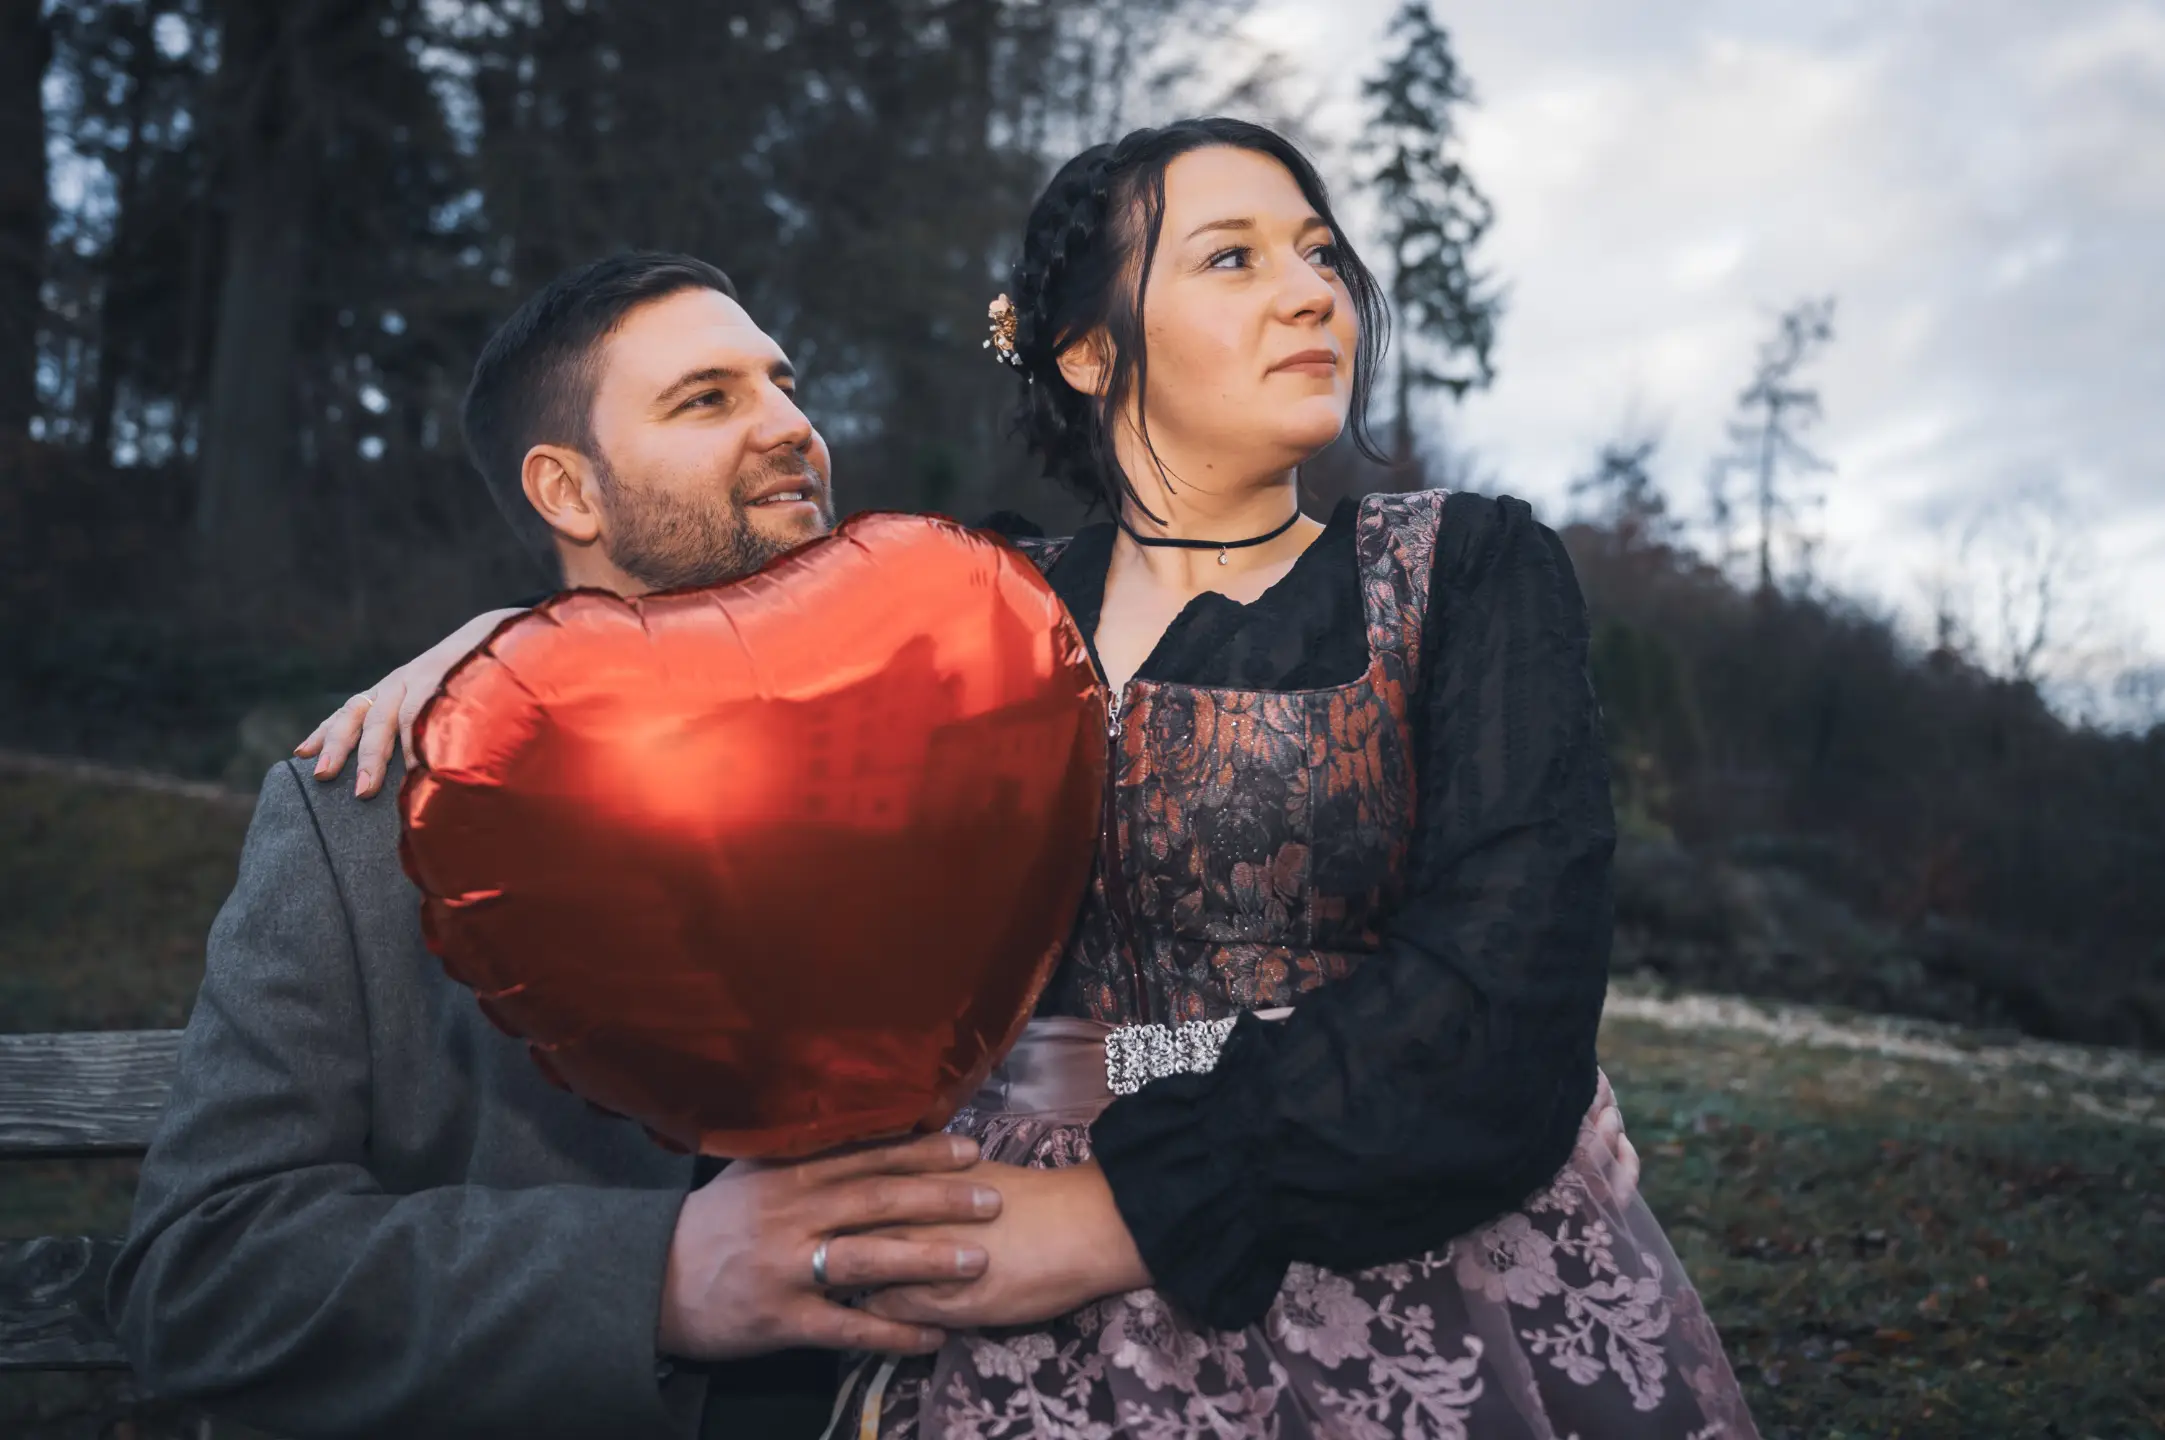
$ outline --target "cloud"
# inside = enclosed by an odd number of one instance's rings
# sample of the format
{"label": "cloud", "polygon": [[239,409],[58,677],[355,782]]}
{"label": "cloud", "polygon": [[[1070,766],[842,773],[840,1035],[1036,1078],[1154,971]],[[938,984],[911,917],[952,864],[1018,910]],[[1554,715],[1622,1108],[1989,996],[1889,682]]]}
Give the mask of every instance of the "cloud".
{"label": "cloud", "polygon": [[[1839,467],[1825,482],[1826,567],[1843,584],[1911,607],[1943,527],[2043,482],[2058,486],[2113,577],[2123,623],[2165,651],[2165,283],[2165,7],[2114,0],[1837,3],[1802,8],[1763,0],[1541,0],[1510,5],[1437,4],[1483,101],[1466,126],[1469,166],[1499,208],[1488,259],[1511,288],[1495,390],[1437,415],[1513,488],[1556,509],[1600,442],[1628,423],[1660,424],[1674,498],[1690,508],[1732,399],[1776,310],[1808,295],[1838,296],[1837,340],[1815,372],[1828,413],[1815,445]],[[1334,126],[1351,124],[1357,78],[1375,64],[1392,0],[1345,0],[1328,34],[1304,30],[1303,59],[1335,86]]]}

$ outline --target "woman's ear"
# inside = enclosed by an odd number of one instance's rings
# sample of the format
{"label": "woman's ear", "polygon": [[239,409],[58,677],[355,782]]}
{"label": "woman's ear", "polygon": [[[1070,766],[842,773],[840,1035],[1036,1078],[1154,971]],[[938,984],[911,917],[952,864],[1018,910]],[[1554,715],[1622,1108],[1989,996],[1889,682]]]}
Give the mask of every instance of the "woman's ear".
{"label": "woman's ear", "polygon": [[1057,364],[1062,376],[1071,387],[1084,394],[1102,398],[1109,383],[1112,366],[1109,340],[1103,329],[1096,329],[1076,341],[1060,353]]}
{"label": "woman's ear", "polygon": [[560,538],[576,545],[592,544],[601,537],[602,525],[597,478],[586,456],[566,447],[544,444],[529,449],[522,464],[522,488],[529,503]]}

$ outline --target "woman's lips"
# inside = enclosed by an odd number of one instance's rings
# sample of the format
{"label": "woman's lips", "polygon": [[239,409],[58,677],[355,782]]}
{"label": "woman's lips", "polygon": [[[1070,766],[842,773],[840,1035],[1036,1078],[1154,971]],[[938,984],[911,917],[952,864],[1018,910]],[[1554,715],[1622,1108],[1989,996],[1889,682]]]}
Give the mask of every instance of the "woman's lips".
{"label": "woman's lips", "polygon": [[1287,357],[1271,367],[1270,373],[1289,373],[1323,377],[1335,377],[1338,366],[1337,356],[1322,350],[1307,350]]}

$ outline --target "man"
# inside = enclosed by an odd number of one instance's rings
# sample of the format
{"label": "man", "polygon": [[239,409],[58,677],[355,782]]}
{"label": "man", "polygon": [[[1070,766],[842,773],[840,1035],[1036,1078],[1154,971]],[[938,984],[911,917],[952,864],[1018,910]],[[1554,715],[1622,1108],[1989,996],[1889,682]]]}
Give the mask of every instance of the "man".
{"label": "man", "polygon": [[[397,808],[307,781],[290,760],[267,776],[232,895],[217,918],[172,1097],[145,1162],[130,1235],[112,1273],[111,1311],[144,1381],[280,1435],[639,1436],[817,1434],[833,1390],[833,1349],[930,1350],[939,1334],[834,1304],[827,1290],[980,1274],[982,1248],[902,1239],[882,1226],[980,1223],[998,1212],[998,1194],[961,1176],[976,1148],[941,1135],[803,1164],[697,1165],[548,1084],[423,947],[419,896],[399,870]],[[625,254],[567,273],[528,301],[487,345],[465,403],[467,439],[485,479],[521,533],[554,550],[566,582],[629,594],[740,575],[831,523],[827,451],[794,402],[788,361],[738,305],[722,272],[686,257]]]}

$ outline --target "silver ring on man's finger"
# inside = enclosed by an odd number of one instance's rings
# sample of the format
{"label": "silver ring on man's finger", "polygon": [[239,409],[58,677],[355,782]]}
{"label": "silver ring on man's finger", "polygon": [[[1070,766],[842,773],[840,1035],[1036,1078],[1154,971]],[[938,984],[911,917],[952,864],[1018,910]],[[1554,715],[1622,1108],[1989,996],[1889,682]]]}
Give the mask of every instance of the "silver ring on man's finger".
{"label": "silver ring on man's finger", "polygon": [[826,1288],[831,1285],[827,1267],[829,1241],[823,1238],[816,1246],[811,1256],[811,1268],[815,1287]]}

